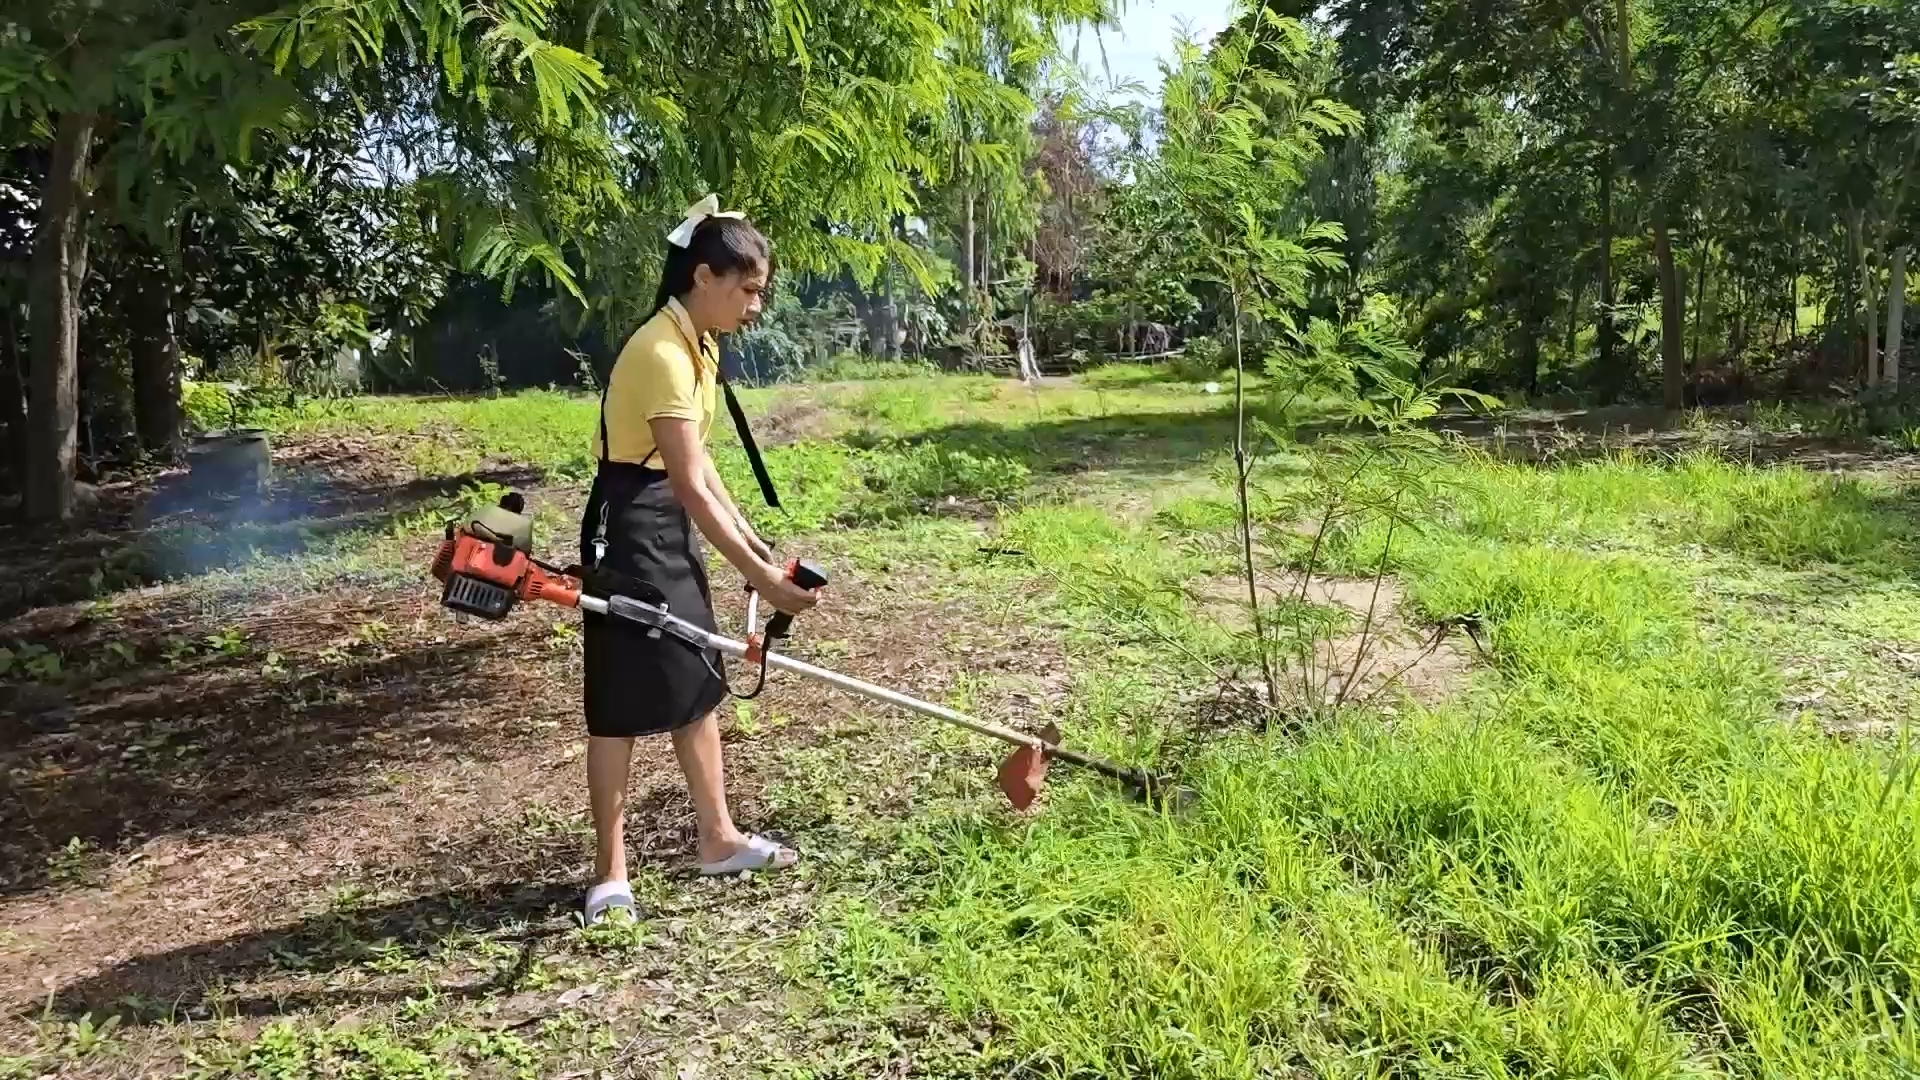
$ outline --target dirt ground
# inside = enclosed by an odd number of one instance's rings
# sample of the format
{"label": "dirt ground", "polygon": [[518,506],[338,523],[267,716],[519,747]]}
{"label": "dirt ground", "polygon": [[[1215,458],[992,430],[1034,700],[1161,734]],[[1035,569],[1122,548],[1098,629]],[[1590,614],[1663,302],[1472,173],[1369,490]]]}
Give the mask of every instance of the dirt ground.
{"label": "dirt ground", "polygon": [[[1295,706],[1322,707],[1349,703],[1380,702],[1399,694],[1429,706],[1463,689],[1477,659],[1477,627],[1455,623],[1428,626],[1408,609],[1398,585],[1390,578],[1375,579],[1315,576],[1303,582],[1297,574],[1267,573],[1257,584],[1266,617],[1281,625],[1268,627],[1277,638],[1289,643],[1287,655],[1298,658],[1298,673],[1284,689]],[[1209,578],[1190,585],[1190,596],[1210,619],[1230,627],[1245,628],[1250,624],[1244,579]],[[1288,620],[1289,603],[1303,600],[1335,618]]]}
{"label": "dirt ground", "polygon": [[[591,865],[578,704],[577,620],[563,612],[522,611],[503,624],[460,623],[443,611],[427,574],[433,539],[398,540],[376,562],[326,579],[270,573],[132,589],[103,604],[75,598],[98,585],[81,572],[137,549],[137,529],[194,524],[213,539],[244,527],[294,549],[337,531],[379,529],[477,478],[418,484],[389,446],[335,439],[289,441],[275,450],[281,482],[267,499],[195,506],[168,475],[103,489],[95,522],[51,544],[0,531],[0,555],[16,587],[0,596],[0,645],[30,643],[62,666],[0,676],[0,1058],[39,1053],[86,1017],[122,1016],[114,1053],[63,1057],[59,1075],[174,1075],[212,1045],[246,1047],[271,1021],[292,1016],[324,1028],[422,1013],[480,1031],[541,1033],[546,1052],[536,1076],[758,1076],[782,1061],[806,1062],[816,1076],[920,1075],[992,1035],[921,1017],[876,1019],[830,1008],[783,964],[840,901],[887,902],[879,882],[912,880],[914,856],[892,845],[887,826],[938,798],[1001,814],[990,784],[999,749],[797,681],[724,720],[737,818],[807,853],[795,874],[715,883],[689,875],[694,817],[665,739],[640,743],[631,787],[628,840],[649,935],[642,948],[584,940],[573,918]],[[979,710],[1034,727],[1061,714],[1071,672],[1055,634],[984,598],[953,597],[925,570],[893,566],[882,583],[839,569],[829,602],[804,621],[796,652],[850,673],[937,700],[964,690]],[[1393,685],[1426,702],[1459,690],[1478,659],[1468,627],[1428,627],[1411,619],[1391,581],[1314,580],[1308,597],[1349,617],[1325,636],[1321,692],[1353,701]],[[1566,420],[1462,435],[1550,458],[1597,447],[1615,427],[1570,435]],[[574,516],[583,493],[505,470],[485,475]],[[1198,581],[1191,599],[1228,627],[1244,616],[1238,583]],[[1790,459],[1844,469],[1852,449],[1800,439],[1780,443]],[[820,415],[799,409],[767,427],[767,443],[813,433]],[[1914,459],[1865,448],[1869,467],[1904,468]],[[725,620],[739,586],[722,575],[716,593]],[[1297,580],[1264,581],[1269,597],[1295,594]]]}
{"label": "dirt ground", "polygon": [[1901,450],[1889,441],[1865,435],[1841,435],[1802,430],[1767,430],[1721,421],[1695,427],[1684,414],[1670,413],[1655,407],[1622,407],[1583,409],[1526,409],[1492,417],[1481,415],[1441,415],[1429,426],[1507,460],[1530,462],[1576,460],[1628,450],[1645,453],[1668,454],[1704,450],[1756,464],[1792,464],[1815,471],[1912,473],[1920,470],[1920,455]]}
{"label": "dirt ground", "polygon": [[[159,585],[99,603],[37,605],[0,624],[0,642],[37,642],[68,662],[55,677],[0,680],[0,1017],[0,1058],[46,1046],[50,1026],[119,1013],[120,1052],[70,1064],[65,1075],[171,1074],[206,1037],[241,1044],[277,1016],[322,1015],[335,1024],[415,1006],[423,984],[460,1021],[516,1031],[562,1018],[602,1027],[577,1061],[611,1075],[734,1075],[724,1062],[802,1053],[809,1039],[857,1048],[862,1041],[826,1024],[797,1040],[782,1026],[797,1007],[773,959],[813,925],[827,892],[856,885],[891,859],[870,822],[904,816],[918,797],[962,783],[967,798],[989,795],[995,752],[962,742],[917,748],[909,720],[793,680],[725,724],[736,818],[807,853],[801,872],[766,880],[713,882],[690,876],[694,818],[666,739],[639,744],[630,796],[628,843],[654,939],[614,970],[580,951],[575,914],[591,861],[578,700],[577,620],[569,613],[522,610],[502,624],[461,623],[441,609],[426,572],[434,541],[407,541],[399,557],[419,575],[379,573],[322,584]],[[940,698],[967,672],[992,675],[988,702],[1038,716],[1063,693],[1059,646],[1021,626],[965,617],[902,569],[883,590],[842,571],[827,605],[805,620],[794,651],[905,690]],[[294,444],[280,451],[289,474],[312,479],[319,448]],[[577,504],[581,492],[533,489],[531,500]],[[920,1030],[912,1053],[924,1055],[935,1034]],[[721,579],[715,597],[738,597],[738,584]],[[334,512],[355,513],[362,503],[343,497]],[[902,637],[911,624],[947,629]]]}

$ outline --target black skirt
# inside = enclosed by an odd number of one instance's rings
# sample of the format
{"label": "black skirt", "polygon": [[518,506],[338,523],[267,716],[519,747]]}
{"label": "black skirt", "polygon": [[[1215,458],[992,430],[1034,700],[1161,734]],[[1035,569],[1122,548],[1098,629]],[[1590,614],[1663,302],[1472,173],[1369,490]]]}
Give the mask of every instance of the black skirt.
{"label": "black skirt", "polygon": [[[722,656],[667,635],[650,638],[646,627],[584,613],[584,715],[590,736],[634,737],[670,731],[691,724],[717,707],[727,694]],[[582,565],[611,571],[607,577],[636,579],[663,595],[670,613],[713,632],[715,625],[709,584],[696,532],[662,471],[609,462],[600,466],[590,493],[581,528]],[[600,536],[604,514],[604,560],[596,560],[596,538]]]}

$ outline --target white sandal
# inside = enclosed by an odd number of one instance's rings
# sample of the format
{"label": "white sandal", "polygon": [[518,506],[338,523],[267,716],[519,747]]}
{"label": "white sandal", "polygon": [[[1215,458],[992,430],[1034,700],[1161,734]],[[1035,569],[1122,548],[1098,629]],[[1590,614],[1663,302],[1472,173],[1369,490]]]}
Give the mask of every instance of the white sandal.
{"label": "white sandal", "polygon": [[726,876],[752,870],[766,871],[784,869],[798,862],[798,853],[757,835],[748,836],[746,845],[729,858],[718,862],[700,864],[701,876]]}
{"label": "white sandal", "polygon": [[635,914],[635,905],[629,884],[625,881],[601,882],[588,891],[584,913],[585,924],[591,926],[602,920],[611,909],[624,907],[630,915]]}

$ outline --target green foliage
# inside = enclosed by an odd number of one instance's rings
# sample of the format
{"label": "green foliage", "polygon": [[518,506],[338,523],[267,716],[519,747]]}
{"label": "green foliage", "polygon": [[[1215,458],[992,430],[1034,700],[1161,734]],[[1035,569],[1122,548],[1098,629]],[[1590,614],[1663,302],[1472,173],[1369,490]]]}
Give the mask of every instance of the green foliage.
{"label": "green foliage", "polygon": [[887,360],[841,352],[820,363],[806,366],[800,373],[801,381],[821,383],[904,379],[929,376],[937,373],[937,368],[925,360]]}
{"label": "green foliage", "polygon": [[99,875],[102,854],[91,844],[78,836],[70,837],[67,844],[49,857],[47,869],[49,880],[62,885],[82,885],[95,883]]}
{"label": "green foliage", "polygon": [[1131,161],[1147,200],[1161,212],[1144,222],[1182,264],[1187,278],[1219,285],[1260,316],[1286,322],[1286,310],[1304,305],[1312,274],[1339,267],[1339,227],[1325,222],[1294,223],[1297,200],[1308,165],[1320,155],[1322,139],[1358,129],[1360,116],[1345,104],[1304,94],[1301,75],[1316,44],[1302,24],[1263,7],[1255,9],[1251,31],[1229,35],[1204,57],[1190,41],[1178,45],[1176,62],[1164,71],[1161,126],[1155,151]]}
{"label": "green foliage", "polygon": [[189,374],[304,390],[333,390],[336,359],[343,349],[360,353],[365,375],[405,364],[409,349],[396,336],[426,322],[447,288],[451,270],[423,219],[432,209],[414,188],[370,183],[361,159],[366,152],[355,116],[333,112],[304,127],[264,135],[251,160],[202,176],[206,163],[194,161],[185,170],[177,236],[164,230],[156,241],[169,279],[181,288],[180,308],[189,315],[177,329],[182,348],[199,362]]}
{"label": "green foliage", "polygon": [[62,668],[61,654],[41,643],[28,641],[21,641],[12,646],[0,646],[0,678],[20,678],[36,681],[48,681],[58,677]]}
{"label": "green foliage", "polygon": [[[1161,129],[1154,149],[1134,156],[1135,184],[1145,195],[1132,204],[1158,211],[1128,220],[1149,226],[1190,280],[1224,291],[1234,377],[1235,428],[1233,442],[1236,497],[1241,511],[1240,568],[1269,707],[1280,707],[1276,653],[1294,652],[1297,667],[1310,667],[1325,621],[1299,603],[1283,603],[1281,617],[1292,625],[1277,636],[1262,610],[1254,550],[1250,489],[1259,448],[1249,445],[1246,412],[1247,335],[1252,331],[1278,339],[1283,355],[1267,365],[1278,374],[1275,409],[1287,427],[1293,406],[1311,392],[1352,392],[1361,376],[1371,376],[1379,392],[1356,401],[1349,414],[1412,440],[1407,424],[1433,409],[1426,388],[1399,374],[1415,357],[1370,326],[1347,331],[1319,319],[1300,325],[1314,279],[1342,267],[1340,226],[1300,214],[1307,171],[1323,155],[1323,140],[1357,133],[1361,116],[1349,107],[1310,92],[1320,44],[1303,24],[1262,4],[1245,11],[1241,23],[1204,55],[1189,42],[1179,43],[1177,62],[1164,70]],[[1346,497],[1339,484],[1315,487],[1329,509],[1319,515],[1323,532]],[[1308,578],[1319,568],[1310,557],[1303,571]],[[1388,473],[1406,482],[1409,469]],[[1399,501],[1372,507],[1391,511]]]}
{"label": "green foliage", "polygon": [[[75,1018],[62,1021],[48,1017],[33,1022],[35,1033],[42,1049],[41,1064],[48,1067],[67,1064],[77,1064],[112,1055],[117,1048],[115,1040],[122,1018],[117,1014],[98,1019],[90,1012]],[[23,1077],[36,1074],[27,1067],[33,1064],[32,1059],[24,1059],[16,1073],[0,1072],[0,1076],[19,1075]],[[0,1069],[7,1069],[12,1059],[0,1058]]]}
{"label": "green foliage", "polygon": [[[1894,251],[1912,242],[1919,208],[1906,181],[1920,153],[1902,120],[1911,101],[1909,53],[1920,32],[1911,8],[1888,4],[1640,1],[1592,6],[1521,2],[1472,14],[1453,7],[1341,0],[1320,11],[1339,41],[1336,92],[1379,122],[1316,170],[1313,205],[1346,225],[1352,271],[1346,289],[1384,288],[1406,303],[1414,338],[1429,355],[1473,364],[1487,382],[1536,392],[1571,388],[1607,396],[1644,391],[1654,381],[1662,308],[1674,306],[1686,376],[1707,392],[1827,392],[1832,385],[1871,381],[1855,359]],[[1675,295],[1662,296],[1651,237],[1656,227],[1671,231]],[[1827,340],[1800,338],[1817,322]]]}
{"label": "green foliage", "polygon": [[[953,1018],[993,1017],[1005,1040],[987,1052],[1057,1073],[1248,1077],[1308,1066],[1337,1076],[1361,1047],[1375,1071],[1624,1075],[1902,1074],[1920,1060],[1920,1038],[1887,994],[1911,981],[1916,944],[1902,898],[1920,873],[1911,843],[1919,827],[1902,747],[1842,743],[1774,722],[1778,674],[1742,644],[1700,633],[1695,595],[1715,567],[1685,553],[1699,533],[1673,512],[1737,513],[1808,474],[1695,460],[1672,466],[1621,458],[1553,470],[1453,461],[1445,512],[1410,538],[1400,572],[1418,609],[1434,618],[1475,611],[1484,622],[1493,663],[1474,694],[1410,714],[1341,716],[1279,734],[1219,736],[1189,760],[1184,778],[1202,791],[1198,806],[1174,819],[1143,812],[1095,785],[1055,787],[1049,813],[1014,823],[959,816],[916,825],[925,889],[900,923],[862,932],[850,963],[928,992]],[[1079,657],[1078,727],[1090,738],[1166,714],[1191,654],[1227,658],[1232,647],[1178,599],[1141,608],[1113,564],[1143,583],[1178,582],[1196,571],[1174,549],[1090,511],[1029,510],[1009,523],[1009,535],[1052,572],[1097,644]],[[1783,523],[1795,549],[1818,549],[1814,513]],[[1869,543],[1828,554],[1883,565],[1887,553]],[[1714,985],[1718,1013],[1685,1007],[1700,985]],[[1180,647],[1126,651],[1137,637]],[[1767,556],[1722,538],[1738,559]]]}
{"label": "green foliage", "polygon": [[1232,358],[1227,349],[1215,338],[1203,335],[1187,339],[1181,355],[1167,361],[1167,371],[1173,378],[1188,382],[1207,382],[1215,379],[1231,364]]}
{"label": "green foliage", "polygon": [[854,511],[857,519],[887,518],[922,512],[940,501],[962,499],[994,502],[1012,499],[1026,490],[1031,470],[1017,459],[980,455],[935,444],[884,443],[861,456],[860,477],[872,497]]}
{"label": "green foliage", "polygon": [[[356,348],[384,385],[406,384],[414,334],[431,341],[430,313],[451,282],[495,281],[507,299],[529,279],[542,286],[564,343],[594,348],[584,335],[616,336],[651,304],[666,227],[695,196],[716,190],[778,239],[783,274],[850,272],[864,287],[881,274],[903,274],[929,293],[942,278],[936,255],[904,237],[902,223],[953,179],[1023,196],[1034,186],[1020,164],[1030,97],[1066,30],[1107,16],[1103,0],[1048,0],[980,8],[828,2],[773,8],[608,10],[547,0],[499,4],[441,0],[429,3],[296,3],[245,10],[193,3],[136,3],[98,12],[62,3],[22,12],[0,27],[0,84],[20,90],[6,98],[8,146],[45,148],[62,116],[101,115],[89,176],[115,198],[93,201],[115,265],[138,263],[181,292],[176,329],[202,370],[307,389],[326,386],[336,354]],[[747,344],[772,366],[798,366],[798,341],[763,332]],[[156,324],[131,325],[107,302],[94,319],[120,347]],[[1020,220],[1016,196],[996,208],[1003,230]]]}
{"label": "green foliage", "polygon": [[625,957],[636,957],[644,951],[652,936],[651,929],[645,920],[635,916],[631,909],[622,908],[609,911],[606,917],[594,925],[579,927],[578,934],[580,941],[589,948],[601,954]]}
{"label": "green foliage", "polygon": [[182,382],[182,412],[189,427],[201,431],[224,429],[232,426],[240,413],[233,390],[224,385],[188,379]]}
{"label": "green foliage", "polygon": [[263,1080],[290,1080],[319,1075],[336,1075],[364,1080],[451,1080],[465,1071],[446,1059],[430,1041],[423,1046],[373,1027],[309,1030],[284,1019],[267,1025],[240,1054],[211,1056],[194,1063],[197,1067],[193,1075],[211,1080],[223,1077],[257,1077]]}

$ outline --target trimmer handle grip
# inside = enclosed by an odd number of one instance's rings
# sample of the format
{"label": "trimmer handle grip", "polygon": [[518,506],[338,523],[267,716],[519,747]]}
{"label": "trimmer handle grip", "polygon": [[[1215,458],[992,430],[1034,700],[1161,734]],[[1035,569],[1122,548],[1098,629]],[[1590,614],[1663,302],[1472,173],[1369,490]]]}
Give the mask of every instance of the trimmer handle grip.
{"label": "trimmer handle grip", "polygon": [[811,591],[823,588],[828,584],[828,578],[824,570],[810,561],[795,559],[788,564],[786,578],[800,589]]}
{"label": "trimmer handle grip", "polygon": [[[795,559],[788,564],[785,578],[798,587],[810,591],[825,587],[829,582],[825,572],[814,563]],[[767,624],[765,635],[768,641],[785,636],[789,630],[793,619],[792,614],[777,610]]]}

